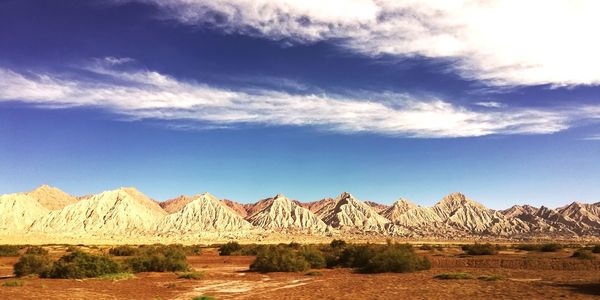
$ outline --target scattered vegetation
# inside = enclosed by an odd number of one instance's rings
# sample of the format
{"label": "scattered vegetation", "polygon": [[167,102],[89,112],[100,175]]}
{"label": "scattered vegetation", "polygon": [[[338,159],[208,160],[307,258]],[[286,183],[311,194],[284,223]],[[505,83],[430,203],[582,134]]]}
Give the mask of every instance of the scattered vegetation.
{"label": "scattered vegetation", "polygon": [[16,264],[13,266],[14,274],[18,277],[20,277],[35,274],[40,275],[45,274],[50,271],[52,267],[52,263],[47,255],[25,254],[24,256],[20,257]]}
{"label": "scattered vegetation", "polygon": [[540,251],[543,252],[556,252],[564,248],[563,247],[561,244],[554,243],[550,243],[548,244],[544,244],[540,247]]}
{"label": "scattered vegetation", "polygon": [[176,274],[178,278],[183,279],[198,280],[202,279],[205,275],[205,273],[203,272],[198,271],[194,271],[192,272],[178,273]]}
{"label": "scattered vegetation", "polygon": [[571,257],[581,259],[593,259],[594,257],[591,251],[583,249],[577,249],[572,255]]}
{"label": "scattered vegetation", "polygon": [[471,279],[475,278],[471,274],[463,272],[455,272],[453,273],[442,273],[434,276],[434,278],[438,279],[449,280],[458,280]]}
{"label": "scattered vegetation", "polygon": [[52,278],[88,278],[99,277],[104,275],[118,273],[122,272],[122,268],[120,264],[107,256],[94,255],[80,251],[76,251],[64,256],[54,263],[49,271],[39,274],[43,277]]}
{"label": "scattered vegetation", "polygon": [[335,239],[330,243],[330,247],[334,249],[338,249],[345,248],[347,244],[344,240],[340,239]]}
{"label": "scattered vegetation", "polygon": [[232,241],[220,246],[218,250],[219,250],[219,255],[224,256],[228,256],[233,255],[243,249],[242,248],[241,245],[237,242]]}
{"label": "scattered vegetation", "polygon": [[299,272],[308,270],[310,268],[310,264],[299,252],[287,247],[277,246],[268,246],[259,252],[255,261],[250,266],[251,271],[267,273],[265,272]]}
{"label": "scattered vegetation", "polygon": [[116,273],[103,275],[98,277],[98,279],[105,280],[117,281],[124,280],[134,279],[135,277],[135,275],[131,273],[127,272],[122,272],[120,273]]}
{"label": "scattered vegetation", "polygon": [[306,246],[300,250],[300,254],[309,264],[311,269],[312,268],[317,269],[326,267],[326,261],[324,256],[322,252],[315,248],[310,246]]}
{"label": "scattered vegetation", "polygon": [[80,250],[79,246],[75,246],[71,245],[66,248],[66,252],[75,252],[80,251]]}
{"label": "scattered vegetation", "polygon": [[416,254],[412,246],[408,244],[394,244],[386,246],[383,250],[378,252],[370,259],[367,262],[364,266],[360,267],[360,271],[366,273],[398,272],[401,273],[408,272],[412,272],[429,269],[431,268],[431,263],[427,258],[421,257]]}
{"label": "scattered vegetation", "polygon": [[206,296],[202,295],[204,296],[198,296],[193,298],[192,300],[216,300],[216,298],[210,296]]}
{"label": "scattered vegetation", "polygon": [[109,254],[115,256],[133,256],[137,254],[138,254],[138,249],[139,248],[126,245],[120,245],[122,246],[117,246],[110,249],[109,250]]}
{"label": "scattered vegetation", "polygon": [[25,254],[38,255],[48,255],[48,250],[45,249],[39,246],[31,246],[29,247],[28,247],[25,253]]}
{"label": "scattered vegetation", "polygon": [[520,250],[527,251],[531,251],[550,252],[555,252],[560,250],[563,249],[563,245],[555,243],[548,243],[546,244],[524,244],[514,245],[513,248]]}
{"label": "scattered vegetation", "polygon": [[124,262],[135,272],[173,272],[186,271],[189,269],[186,257],[185,247],[178,245],[153,245],[151,246],[139,247],[140,251],[139,255],[128,259]]}
{"label": "scattered vegetation", "polygon": [[496,246],[489,243],[484,244],[474,243],[476,244],[468,245],[464,245],[461,247],[464,252],[469,255],[493,255],[498,253],[498,250]]}
{"label": "scattered vegetation", "polygon": [[25,285],[25,281],[15,280],[13,281],[7,281],[2,284],[3,286],[10,287],[21,287]]}
{"label": "scattered vegetation", "polygon": [[591,252],[594,253],[600,253],[600,245],[595,245],[591,248]]}
{"label": "scattered vegetation", "polygon": [[3,257],[19,256],[20,254],[19,252],[20,248],[19,246],[11,245],[0,245],[0,256]]}

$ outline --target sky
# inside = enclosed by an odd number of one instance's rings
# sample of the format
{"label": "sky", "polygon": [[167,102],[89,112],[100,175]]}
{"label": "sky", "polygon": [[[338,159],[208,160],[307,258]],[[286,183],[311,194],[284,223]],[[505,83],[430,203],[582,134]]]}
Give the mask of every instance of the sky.
{"label": "sky", "polygon": [[451,192],[461,192],[491,208],[500,209],[523,203],[556,207],[575,201],[600,202],[600,53],[598,1],[507,1],[277,0],[164,0],[52,1],[0,0],[0,194],[27,191],[46,183],[77,196],[132,185],[156,200],[204,192],[246,203],[282,193],[293,199],[312,201],[349,191],[358,198],[389,204],[403,196],[420,205],[432,205]]}

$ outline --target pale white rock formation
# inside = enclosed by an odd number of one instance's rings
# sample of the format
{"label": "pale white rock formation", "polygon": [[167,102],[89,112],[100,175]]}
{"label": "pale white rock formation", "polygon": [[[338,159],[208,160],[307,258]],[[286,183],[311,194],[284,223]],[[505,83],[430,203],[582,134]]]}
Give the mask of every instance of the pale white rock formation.
{"label": "pale white rock formation", "polygon": [[261,209],[257,210],[246,218],[252,225],[265,229],[286,229],[316,232],[327,230],[327,225],[313,213],[309,210],[291,201],[283,195],[279,194],[274,197],[262,200],[256,203],[255,207],[261,207]]}
{"label": "pale white rock formation", "polygon": [[386,224],[390,222],[384,217],[380,215],[372,208],[368,205],[354,198],[351,194],[344,192],[333,201],[328,203],[315,213],[327,224],[334,228],[364,231],[383,231]]}
{"label": "pale white rock formation", "polygon": [[70,195],[57,188],[46,185],[43,185],[27,193],[30,196],[35,199],[43,206],[50,210],[59,210],[69,205],[77,202],[79,200],[77,198]]}
{"label": "pale white rock formation", "polygon": [[372,201],[364,201],[364,203],[368,205],[376,211],[377,213],[382,214],[382,212],[391,207],[388,205],[386,205]]}
{"label": "pale white rock formation", "polygon": [[251,230],[253,226],[215,197],[209,193],[205,193],[191,197],[191,201],[174,213],[170,214],[160,221],[156,227],[157,233],[201,234],[208,231],[226,231]]}
{"label": "pale white rock formation", "polygon": [[409,210],[419,207],[407,199],[401,198],[395,202],[390,206],[383,210],[379,212],[382,216],[386,218],[392,222],[395,222],[403,215]]}
{"label": "pale white rock formation", "polygon": [[27,230],[35,220],[47,214],[49,210],[40,204],[36,199],[25,193],[14,193],[14,194],[0,195],[0,233],[7,234],[13,234]]}
{"label": "pale white rock formation", "polygon": [[39,232],[74,235],[132,235],[146,233],[154,228],[157,222],[167,214],[158,204],[141,193],[134,188],[121,188],[116,190],[107,191],[67,206],[60,210],[53,211],[35,221],[30,228],[32,232]]}

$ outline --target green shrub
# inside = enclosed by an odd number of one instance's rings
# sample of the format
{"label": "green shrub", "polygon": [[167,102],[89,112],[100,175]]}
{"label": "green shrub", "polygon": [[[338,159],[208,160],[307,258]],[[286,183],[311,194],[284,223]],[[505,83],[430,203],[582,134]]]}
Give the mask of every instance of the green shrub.
{"label": "green shrub", "polygon": [[496,246],[493,245],[488,243],[484,244],[474,243],[476,244],[468,245],[464,245],[463,244],[462,249],[466,254],[471,255],[493,255],[498,253]]}
{"label": "green shrub", "polygon": [[10,287],[21,287],[25,285],[25,283],[24,281],[16,280],[14,281],[7,281],[2,284],[3,286]]}
{"label": "green shrub", "polygon": [[310,268],[310,263],[300,254],[298,252],[286,247],[274,246],[269,246],[264,248],[257,254],[257,258],[250,266],[250,271],[263,272],[298,272],[305,271]]}
{"label": "green shrub", "polygon": [[347,244],[344,240],[340,239],[333,239],[330,244],[331,248],[335,248],[333,249],[340,248],[344,248]]}
{"label": "green shrub", "polygon": [[336,264],[340,266],[358,268],[364,267],[368,262],[376,253],[375,246],[368,244],[366,245],[349,245],[345,247],[342,251]]}
{"label": "green shrub", "polygon": [[592,253],[600,253],[600,245],[594,245],[591,250]]}
{"label": "green shrub", "polygon": [[572,255],[571,257],[581,259],[593,259],[594,257],[591,251],[586,250],[582,249],[577,249]]}
{"label": "green shrub", "polygon": [[18,277],[34,274],[40,275],[45,273],[49,271],[52,267],[52,263],[47,255],[43,255],[25,254],[24,256],[20,257],[17,263],[13,266],[14,274]]}
{"label": "green shrub", "polygon": [[399,273],[419,271],[420,270],[431,269],[431,263],[427,258],[418,256],[411,245],[407,244],[390,244],[381,251],[378,251],[372,258],[368,260],[366,264],[360,268],[360,271],[366,273],[372,273],[395,272]]}
{"label": "green shrub", "polygon": [[120,245],[122,246],[117,246],[110,249],[109,250],[109,254],[115,256],[133,256],[137,254],[138,252],[138,248],[126,245]]}
{"label": "green shrub", "polygon": [[47,272],[40,274],[42,277],[57,278],[87,278],[98,277],[103,275],[122,272],[122,268],[120,264],[107,256],[100,256],[82,252],[80,251],[76,251],[62,257],[58,261],[53,264],[51,269]]}
{"label": "green shrub", "polygon": [[189,269],[185,253],[182,247],[172,245],[166,246],[162,245],[144,247],[140,256],[133,257],[126,260],[126,264],[135,272],[171,272],[186,271]]}
{"label": "green shrub", "polygon": [[19,246],[11,245],[0,245],[0,256],[4,257],[19,256],[20,254],[19,252],[20,248]]}
{"label": "green shrub", "polygon": [[457,272],[453,273],[444,273],[433,276],[435,277],[433,278],[447,280],[466,279],[471,279],[475,278],[471,274],[462,272]]}
{"label": "green shrub", "polygon": [[238,242],[236,242],[232,241],[220,246],[219,249],[219,255],[223,256],[227,256],[231,255],[235,252],[237,252],[241,250],[242,248]]}
{"label": "green shrub", "polygon": [[548,243],[550,244],[545,244],[541,245],[540,250],[542,252],[556,252],[564,248],[563,247],[561,244],[553,243]]}
{"label": "green shrub", "polygon": [[479,280],[488,281],[492,281],[503,280],[504,278],[503,276],[499,275],[483,275],[478,277]]}
{"label": "green shrub", "polygon": [[539,244],[520,244],[516,245],[513,245],[513,248],[524,251],[539,251],[541,247],[541,245]]}
{"label": "green shrub", "polygon": [[99,276],[98,279],[105,280],[118,281],[123,280],[127,280],[136,278],[134,274],[127,272],[123,272],[119,273],[115,273],[103,275]]}
{"label": "green shrub", "polygon": [[178,278],[185,279],[189,279],[198,280],[203,278],[205,274],[206,273],[198,271],[194,271],[192,272],[180,273],[176,274]]}
{"label": "green shrub", "polygon": [[325,258],[322,253],[322,252],[312,247],[306,247],[300,251],[300,256],[301,254],[308,263],[309,263],[311,268],[316,268],[314,269],[323,268],[326,266],[326,262]]}
{"label": "green shrub", "polygon": [[25,254],[38,255],[47,255],[49,251],[39,246],[30,246],[32,247],[28,247],[25,253]]}
{"label": "green shrub", "polygon": [[184,248],[186,255],[200,255],[202,252],[202,247],[199,245],[191,245],[189,246],[185,246]]}
{"label": "green shrub", "polygon": [[215,300],[217,299],[211,296],[206,296],[202,295],[204,296],[198,296],[193,298],[192,300]]}

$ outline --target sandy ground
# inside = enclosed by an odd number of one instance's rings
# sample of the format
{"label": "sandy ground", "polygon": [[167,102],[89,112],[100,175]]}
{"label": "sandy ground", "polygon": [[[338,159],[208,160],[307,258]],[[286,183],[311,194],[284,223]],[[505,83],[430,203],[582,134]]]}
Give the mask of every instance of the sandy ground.
{"label": "sandy ground", "polygon": [[[302,273],[275,273],[263,274],[247,272],[249,264],[253,261],[254,257],[219,257],[214,249],[208,249],[202,255],[187,258],[193,268],[206,272],[205,278],[198,280],[178,279],[174,273],[137,273],[135,279],[115,281],[93,279],[83,280],[67,280],[28,278],[22,279],[26,285],[19,287],[7,287],[2,284],[15,278],[0,278],[0,299],[191,299],[196,296],[209,295],[219,299],[459,299],[596,299],[600,298],[600,256],[593,261],[582,262],[568,257],[568,252],[537,254],[528,254],[516,252],[508,252],[486,257],[460,257],[451,251],[440,253],[422,252],[430,256],[434,265],[431,270],[404,274],[380,274],[370,275],[353,273],[350,269],[317,270],[323,275],[309,276]],[[500,275],[507,278],[499,281],[467,280],[441,280],[433,278],[437,273],[466,271],[474,275]],[[2,257],[0,261],[0,277],[12,276],[12,266],[18,258]],[[537,261],[537,263],[519,263],[519,261]],[[56,250],[53,255],[61,255]]]}

